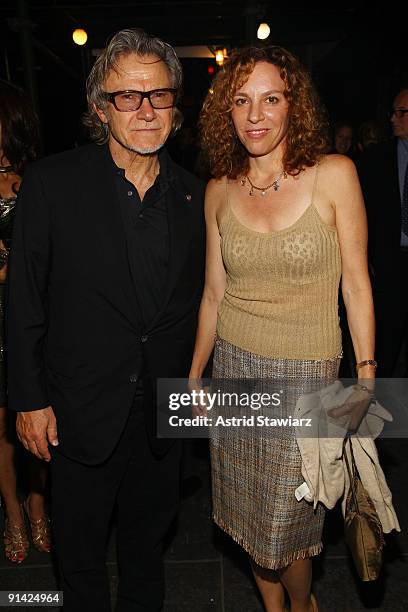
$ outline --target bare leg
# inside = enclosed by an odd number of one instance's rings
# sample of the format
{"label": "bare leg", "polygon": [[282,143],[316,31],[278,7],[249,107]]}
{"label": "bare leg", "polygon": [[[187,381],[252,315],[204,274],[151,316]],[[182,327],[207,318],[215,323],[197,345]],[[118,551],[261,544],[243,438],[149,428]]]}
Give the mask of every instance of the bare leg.
{"label": "bare leg", "polygon": [[285,601],[285,596],[284,589],[277,572],[276,571],[261,567],[251,560],[251,565],[255,580],[262,597],[266,612],[283,612],[285,609],[284,605]]}
{"label": "bare leg", "polygon": [[311,559],[300,559],[295,561],[289,566],[279,572],[281,580],[289,595],[291,603],[291,612],[318,612],[317,605],[315,599],[311,597],[312,563]]}
{"label": "bare leg", "polygon": [[12,525],[22,525],[24,523],[16,490],[16,474],[14,462],[14,443],[8,438],[7,431],[7,411],[5,407],[0,407],[0,493],[3,499],[7,517]]}
{"label": "bare leg", "polygon": [[0,493],[4,501],[5,511],[5,526],[3,538],[4,544],[4,552],[7,559],[12,562],[18,564],[25,560],[28,553],[29,544],[25,527],[24,519],[17,495],[16,486],[16,474],[14,462],[14,446],[12,440],[8,439],[7,420],[8,415],[5,407],[0,407]]}
{"label": "bare leg", "polygon": [[51,533],[49,519],[46,512],[44,495],[48,466],[42,461],[34,457],[30,456],[28,462],[30,492],[24,504],[29,518],[33,542],[36,548],[42,552],[50,552],[51,548]]}

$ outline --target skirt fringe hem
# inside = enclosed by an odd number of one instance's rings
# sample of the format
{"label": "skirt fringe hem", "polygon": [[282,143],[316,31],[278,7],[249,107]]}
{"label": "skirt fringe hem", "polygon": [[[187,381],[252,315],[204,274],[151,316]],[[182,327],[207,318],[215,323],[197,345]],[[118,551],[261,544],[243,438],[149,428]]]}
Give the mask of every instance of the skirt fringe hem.
{"label": "skirt fringe hem", "polygon": [[292,563],[297,560],[310,558],[319,554],[323,548],[323,544],[320,542],[305,549],[293,552],[280,559],[275,560],[261,556],[254,551],[252,546],[245,541],[243,537],[226,525],[224,521],[213,515],[214,522],[248,553],[257,565],[263,568],[274,570],[282,569],[289,566]]}

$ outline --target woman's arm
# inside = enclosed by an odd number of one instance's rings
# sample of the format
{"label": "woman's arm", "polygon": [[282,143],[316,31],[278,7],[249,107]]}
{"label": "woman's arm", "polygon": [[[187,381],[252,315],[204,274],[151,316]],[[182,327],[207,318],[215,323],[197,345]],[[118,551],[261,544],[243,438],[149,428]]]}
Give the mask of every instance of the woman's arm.
{"label": "woman's arm", "polygon": [[223,181],[211,180],[207,186],[205,200],[205,213],[207,238],[206,247],[206,261],[205,284],[199,312],[198,327],[189,379],[200,379],[214,347],[218,307],[224,295],[226,283],[226,275],[221,253],[220,240],[217,218],[217,213],[225,198],[225,186]]}
{"label": "woman's arm", "polygon": [[[367,222],[364,202],[356,170],[352,161],[342,156],[333,156],[327,178],[332,190],[342,262],[342,278],[341,285],[356,361],[374,360],[375,334],[375,326],[373,300],[367,260]],[[359,369],[358,376],[361,379],[375,378],[375,367],[368,365]]]}

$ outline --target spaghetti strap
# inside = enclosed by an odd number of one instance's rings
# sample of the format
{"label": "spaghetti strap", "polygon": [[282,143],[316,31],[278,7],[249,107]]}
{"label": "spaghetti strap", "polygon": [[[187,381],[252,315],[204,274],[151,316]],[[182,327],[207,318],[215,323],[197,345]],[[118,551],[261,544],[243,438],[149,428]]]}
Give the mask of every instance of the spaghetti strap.
{"label": "spaghetti strap", "polygon": [[313,185],[311,197],[311,204],[314,208],[314,200],[317,186],[318,172],[319,166],[319,162],[317,162],[316,165],[315,175]]}
{"label": "spaghetti strap", "polygon": [[228,177],[229,176],[225,175],[225,185],[226,203],[226,211],[229,209],[230,205],[229,195],[228,184]]}
{"label": "spaghetti strap", "polygon": [[220,219],[219,226],[220,231],[225,223],[229,220],[230,216],[230,209],[231,209],[229,193],[228,184],[228,178],[229,177],[225,176],[225,197],[226,201],[222,216]]}

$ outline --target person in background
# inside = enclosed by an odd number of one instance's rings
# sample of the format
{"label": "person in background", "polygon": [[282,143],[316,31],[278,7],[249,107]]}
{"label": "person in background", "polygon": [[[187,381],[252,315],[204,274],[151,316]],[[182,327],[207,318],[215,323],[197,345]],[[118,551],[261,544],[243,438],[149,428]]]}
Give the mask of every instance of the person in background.
{"label": "person in background", "polygon": [[[215,79],[203,105],[201,120],[202,134],[214,178],[209,182],[206,193],[207,253],[206,281],[200,310],[196,343],[190,373],[190,389],[198,386],[210,354],[214,351],[213,378],[223,380],[250,378],[252,382],[270,378],[283,384],[292,381],[293,388],[281,405],[278,414],[294,414],[297,399],[314,380],[328,385],[336,379],[342,350],[338,314],[338,293],[340,278],[358,367],[359,380],[372,385],[375,372],[373,303],[367,265],[365,208],[354,163],[343,155],[325,155],[328,148],[324,117],[308,74],[293,55],[279,46],[261,48],[251,47],[233,53]],[[276,612],[284,610],[285,589],[289,595],[292,612],[316,612],[318,603],[311,594],[312,558],[321,551],[324,508],[319,504],[316,510],[303,499],[296,501],[295,490],[302,484],[301,458],[293,428],[273,436],[230,433],[210,438],[213,492],[213,514],[215,522],[248,552],[266,611]],[[352,420],[353,401],[366,410],[371,400],[371,388],[360,384],[353,391],[349,406],[344,408]]]}
{"label": "person in background", "polygon": [[405,283],[408,273],[408,85],[398,92],[393,102],[390,118],[393,134],[392,139],[369,148],[360,158],[357,165],[366,205],[369,231],[368,235],[369,259],[372,272],[377,325],[376,336],[376,349],[379,363],[378,377],[406,376],[408,372],[408,362],[406,354],[402,356],[400,372],[395,371],[404,343],[407,348],[408,330],[408,302]]}
{"label": "person in background", "polygon": [[354,129],[352,123],[348,121],[336,121],[333,127],[333,141],[332,152],[347,156],[353,159],[354,151]]}
{"label": "person in background", "polygon": [[112,608],[106,562],[106,544],[112,515],[116,509],[119,577],[116,611],[121,612],[157,612],[163,607],[164,591],[163,541],[179,507],[180,440],[157,439],[156,398],[157,378],[186,378],[192,354],[204,273],[205,227],[203,214],[204,184],[172,161],[165,148],[168,137],[181,126],[181,113],[176,107],[181,94],[182,68],[173,47],[137,28],[118,31],[98,57],[87,80],[88,112],[85,119],[94,143],[38,161],[27,170],[21,188],[9,270],[8,327],[9,347],[9,407],[17,413],[17,432],[25,447],[38,457],[50,462],[53,534],[64,596],[64,612],[106,612]]}
{"label": "person in background", "polygon": [[51,536],[49,522],[45,507],[44,492],[47,468],[32,456],[24,457],[24,468],[28,473],[28,496],[21,506],[17,493],[17,482],[15,462],[15,442],[10,421],[14,422],[13,415],[7,412],[6,350],[4,338],[4,328],[5,285],[7,274],[7,265],[11,242],[13,223],[18,191],[27,164],[39,156],[39,127],[37,117],[27,96],[19,88],[0,80],[0,490],[5,516],[4,547],[6,557],[13,563],[21,563],[26,557],[30,546],[25,526],[24,511],[28,516],[34,545],[39,551],[49,552],[51,548]]}
{"label": "person in background", "polygon": [[369,148],[386,140],[386,131],[381,121],[371,119],[373,120],[368,120],[361,123],[358,129],[358,133],[357,148],[360,154],[367,150]]}

